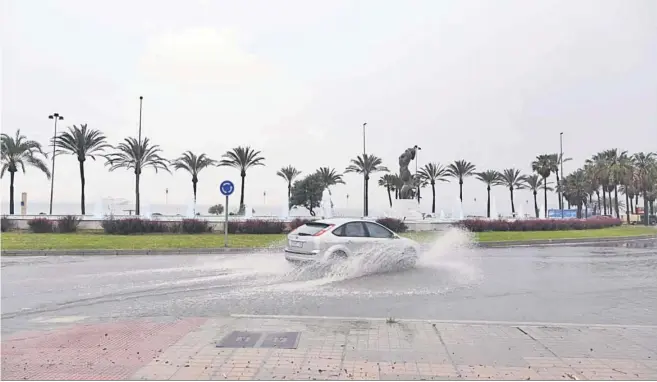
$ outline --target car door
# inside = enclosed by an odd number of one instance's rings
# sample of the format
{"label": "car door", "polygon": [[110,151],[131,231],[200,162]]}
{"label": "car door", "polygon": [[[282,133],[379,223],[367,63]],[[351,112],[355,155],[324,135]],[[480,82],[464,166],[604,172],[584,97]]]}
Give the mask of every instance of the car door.
{"label": "car door", "polygon": [[379,224],[371,222],[364,222],[365,225],[368,232],[368,240],[367,240],[370,245],[388,245],[392,243],[395,237],[394,233],[385,227]]}
{"label": "car door", "polygon": [[362,248],[369,242],[367,232],[363,222],[350,222],[345,224],[342,232],[344,240],[344,244],[351,253],[355,254],[359,253]]}

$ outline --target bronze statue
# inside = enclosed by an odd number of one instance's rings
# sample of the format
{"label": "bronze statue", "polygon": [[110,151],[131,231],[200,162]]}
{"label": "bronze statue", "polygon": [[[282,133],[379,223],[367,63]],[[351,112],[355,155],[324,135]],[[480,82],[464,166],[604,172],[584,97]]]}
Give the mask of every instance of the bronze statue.
{"label": "bronze statue", "polygon": [[403,185],[399,193],[399,199],[414,199],[414,192],[413,177],[408,167],[411,161],[415,159],[417,147],[413,147],[405,150],[399,158],[399,164],[400,168],[399,173],[400,178],[403,183]]}

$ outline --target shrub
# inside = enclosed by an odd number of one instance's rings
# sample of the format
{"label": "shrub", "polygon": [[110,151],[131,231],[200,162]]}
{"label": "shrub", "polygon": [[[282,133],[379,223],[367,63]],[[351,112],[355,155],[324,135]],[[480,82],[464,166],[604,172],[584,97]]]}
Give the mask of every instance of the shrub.
{"label": "shrub", "polygon": [[115,218],[111,216],[108,218],[104,219],[101,225],[105,233],[110,234],[121,234],[119,235],[136,234],[159,233],[169,232],[168,227],[161,221],[138,218],[115,219]]}
{"label": "shrub", "polygon": [[270,220],[251,219],[243,221],[228,221],[228,232],[235,234],[279,234],[284,232],[285,226],[285,222],[274,220]]}
{"label": "shrub", "polygon": [[46,218],[34,218],[27,222],[30,230],[35,233],[51,233],[54,231],[55,225],[52,221]]}
{"label": "shrub", "polygon": [[181,232],[189,234],[194,234],[207,233],[212,231],[212,227],[210,226],[209,222],[205,220],[193,219],[183,219],[181,225],[180,223],[180,228]]}
{"label": "shrub", "polygon": [[313,221],[314,220],[310,219],[295,218],[288,224],[288,228],[290,232],[305,224],[309,223]]}
{"label": "shrub", "polygon": [[402,233],[406,231],[408,227],[402,220],[394,218],[381,218],[376,220],[376,222],[386,227],[394,232],[398,233]]}
{"label": "shrub", "polygon": [[5,216],[4,215],[1,219],[1,232],[6,232],[12,230],[14,227],[14,223],[12,220]]}
{"label": "shrub", "polygon": [[76,232],[81,219],[76,216],[72,215],[65,215],[67,216],[60,217],[57,221],[57,231],[61,233],[69,233]]}
{"label": "shrub", "polygon": [[458,227],[473,232],[500,231],[545,231],[568,230],[598,229],[619,226],[623,223],[620,219],[612,218],[594,217],[587,219],[552,219],[518,220],[513,221],[497,220],[469,219],[461,221],[455,224]]}

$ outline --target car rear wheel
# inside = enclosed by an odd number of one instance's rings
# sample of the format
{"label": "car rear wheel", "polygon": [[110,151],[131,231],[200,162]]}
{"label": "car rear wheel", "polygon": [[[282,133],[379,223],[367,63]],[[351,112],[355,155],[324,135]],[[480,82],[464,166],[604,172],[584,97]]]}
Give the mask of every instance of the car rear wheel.
{"label": "car rear wheel", "polygon": [[333,260],[343,260],[347,258],[347,253],[341,250],[336,250],[331,253],[330,259]]}
{"label": "car rear wheel", "polygon": [[402,267],[412,267],[416,264],[418,256],[417,253],[416,249],[412,247],[408,247],[402,252],[402,256],[400,260],[398,261],[398,265]]}

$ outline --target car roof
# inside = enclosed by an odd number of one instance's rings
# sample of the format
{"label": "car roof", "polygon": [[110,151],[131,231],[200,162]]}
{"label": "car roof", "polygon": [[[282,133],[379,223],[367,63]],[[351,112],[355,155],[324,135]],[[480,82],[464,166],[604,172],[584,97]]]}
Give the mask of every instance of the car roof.
{"label": "car roof", "polygon": [[313,221],[313,222],[318,223],[338,225],[342,225],[351,222],[376,222],[372,220],[363,219],[359,218],[330,218],[328,219],[322,219]]}

